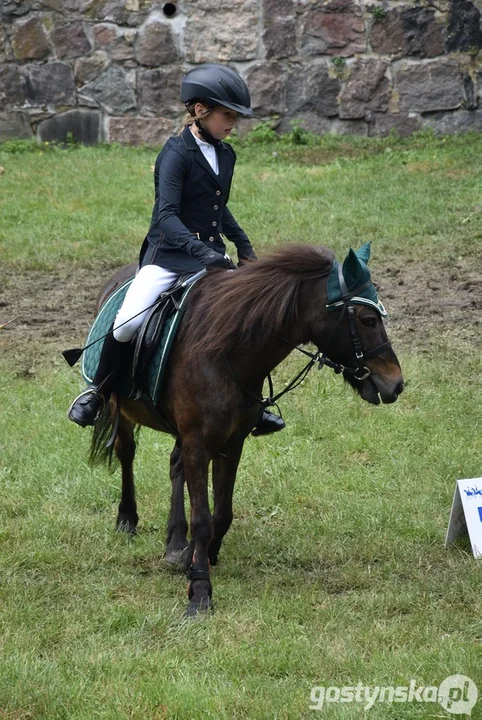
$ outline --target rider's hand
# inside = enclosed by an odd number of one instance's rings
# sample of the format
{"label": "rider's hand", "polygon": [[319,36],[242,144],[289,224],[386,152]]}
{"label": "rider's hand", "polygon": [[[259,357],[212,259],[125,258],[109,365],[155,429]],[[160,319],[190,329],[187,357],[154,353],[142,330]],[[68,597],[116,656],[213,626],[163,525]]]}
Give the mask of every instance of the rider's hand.
{"label": "rider's hand", "polygon": [[254,251],[252,251],[247,255],[240,256],[238,253],[238,267],[241,267],[248,262],[257,260],[257,257]]}
{"label": "rider's hand", "polygon": [[200,259],[206,269],[216,268],[227,269],[235,269],[235,266],[229,258],[224,256],[217,252],[213,251],[209,251],[205,256]]}

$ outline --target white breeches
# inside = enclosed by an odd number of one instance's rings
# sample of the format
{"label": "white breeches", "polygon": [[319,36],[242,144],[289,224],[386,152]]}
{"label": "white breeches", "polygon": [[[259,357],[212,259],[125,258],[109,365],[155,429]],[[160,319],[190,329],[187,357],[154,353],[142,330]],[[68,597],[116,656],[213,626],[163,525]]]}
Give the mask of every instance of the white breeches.
{"label": "white breeches", "polygon": [[146,265],[139,270],[128,290],[122,305],[117,313],[114,323],[114,338],[120,342],[127,342],[131,340],[137,330],[141,325],[151,305],[154,304],[159,295],[173,285],[180,275],[156,265]]}

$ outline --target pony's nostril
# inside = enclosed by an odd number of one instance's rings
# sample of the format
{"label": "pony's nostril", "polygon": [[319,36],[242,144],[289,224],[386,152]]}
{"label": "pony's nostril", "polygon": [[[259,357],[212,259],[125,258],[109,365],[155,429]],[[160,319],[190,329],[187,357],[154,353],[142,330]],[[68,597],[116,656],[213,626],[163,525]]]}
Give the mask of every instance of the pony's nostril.
{"label": "pony's nostril", "polygon": [[403,392],[404,388],[404,384],[405,383],[401,382],[397,385],[395,392],[396,390],[397,395],[401,394]]}

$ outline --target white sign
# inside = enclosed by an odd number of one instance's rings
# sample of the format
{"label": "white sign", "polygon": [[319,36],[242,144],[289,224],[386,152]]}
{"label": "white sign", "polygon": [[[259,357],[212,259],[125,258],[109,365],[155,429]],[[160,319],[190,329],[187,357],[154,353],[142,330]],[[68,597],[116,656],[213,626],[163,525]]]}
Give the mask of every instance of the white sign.
{"label": "white sign", "polygon": [[482,478],[474,478],[468,479],[458,480],[456,485],[445,543],[445,547],[453,544],[458,537],[462,535],[468,535],[471,543],[473,554],[475,558],[482,558]]}

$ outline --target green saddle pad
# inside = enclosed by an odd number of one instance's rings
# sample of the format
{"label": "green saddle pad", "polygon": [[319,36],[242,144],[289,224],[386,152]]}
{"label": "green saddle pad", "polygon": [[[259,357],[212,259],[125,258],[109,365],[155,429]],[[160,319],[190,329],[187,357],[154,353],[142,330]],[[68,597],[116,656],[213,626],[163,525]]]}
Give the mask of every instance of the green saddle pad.
{"label": "green saddle pad", "polygon": [[[155,405],[158,401],[170,351],[185,308],[185,301],[191,289],[196,284],[195,282],[187,287],[178,303],[178,309],[173,311],[165,322],[160,341],[149,362],[146,373],[145,394]],[[86,346],[107,333],[111,327],[117,313],[134,278],[130,278],[112,293],[102,306],[91,328],[86,341]],[[82,356],[82,362],[81,371],[84,379],[89,385],[93,381],[99,362],[104,341],[100,340],[85,350]],[[130,373],[120,379],[119,393],[128,395],[132,390]]]}

